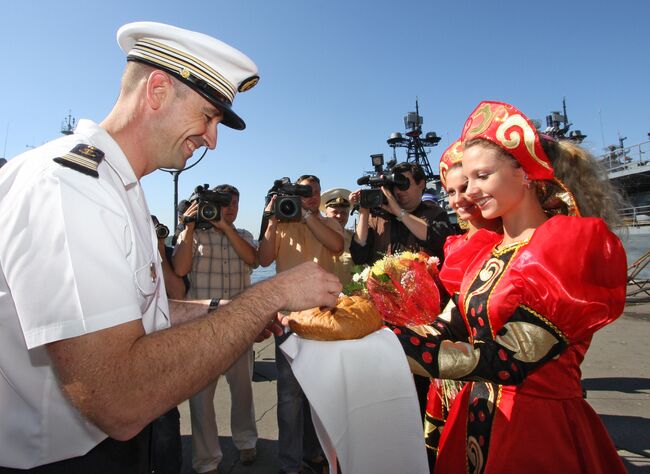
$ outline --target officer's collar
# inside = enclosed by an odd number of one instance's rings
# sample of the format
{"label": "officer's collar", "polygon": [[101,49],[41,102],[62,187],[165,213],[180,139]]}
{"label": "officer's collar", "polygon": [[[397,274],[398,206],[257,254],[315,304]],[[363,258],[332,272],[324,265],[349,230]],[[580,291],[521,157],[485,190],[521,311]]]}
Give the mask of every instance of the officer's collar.
{"label": "officer's collar", "polygon": [[126,189],[138,182],[137,178],[126,156],[118,144],[107,131],[91,120],[80,119],[74,133],[88,138],[92,144],[104,152],[104,159],[118,175]]}

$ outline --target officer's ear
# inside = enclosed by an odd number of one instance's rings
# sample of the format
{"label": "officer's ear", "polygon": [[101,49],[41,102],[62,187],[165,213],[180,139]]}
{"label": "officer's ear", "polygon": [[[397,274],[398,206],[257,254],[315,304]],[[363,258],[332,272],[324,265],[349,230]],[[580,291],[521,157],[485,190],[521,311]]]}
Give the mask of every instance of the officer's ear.
{"label": "officer's ear", "polygon": [[160,70],[153,70],[147,79],[146,90],[147,101],[151,109],[158,110],[166,100],[173,97],[174,91],[174,86],[172,77]]}

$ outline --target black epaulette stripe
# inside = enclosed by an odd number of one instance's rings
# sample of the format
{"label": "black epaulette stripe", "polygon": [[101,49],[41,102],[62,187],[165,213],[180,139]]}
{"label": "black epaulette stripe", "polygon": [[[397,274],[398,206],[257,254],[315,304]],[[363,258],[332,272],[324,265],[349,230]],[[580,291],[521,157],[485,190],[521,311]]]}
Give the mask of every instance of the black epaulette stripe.
{"label": "black epaulette stripe", "polygon": [[98,174],[97,169],[105,154],[99,149],[91,145],[81,144],[77,144],[71,151],[60,157],[53,158],[53,160],[61,165],[75,170],[87,175],[97,178]]}

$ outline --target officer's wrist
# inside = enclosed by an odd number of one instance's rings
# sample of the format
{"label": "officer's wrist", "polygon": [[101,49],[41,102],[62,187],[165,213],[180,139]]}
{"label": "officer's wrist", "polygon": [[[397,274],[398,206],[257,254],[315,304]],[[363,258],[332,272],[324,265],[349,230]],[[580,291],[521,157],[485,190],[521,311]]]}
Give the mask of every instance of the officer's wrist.
{"label": "officer's wrist", "polygon": [[306,224],[307,220],[309,217],[314,215],[314,213],[310,210],[305,210],[303,213],[303,215],[302,222]]}
{"label": "officer's wrist", "polygon": [[210,301],[208,309],[208,313],[209,312],[215,311],[218,307],[220,302],[220,298],[212,298]]}

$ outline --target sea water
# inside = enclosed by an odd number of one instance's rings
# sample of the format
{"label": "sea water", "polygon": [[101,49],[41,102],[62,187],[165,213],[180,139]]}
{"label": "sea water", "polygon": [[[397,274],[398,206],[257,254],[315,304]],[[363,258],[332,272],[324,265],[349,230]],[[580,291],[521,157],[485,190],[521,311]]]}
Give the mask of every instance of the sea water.
{"label": "sea water", "polygon": [[254,270],[251,276],[251,282],[254,283],[265,279],[274,276],[276,272],[275,269],[275,262],[267,267],[260,266]]}
{"label": "sea water", "polygon": [[[650,250],[650,228],[646,229],[632,229],[626,234],[622,234],[621,237],[622,242],[627,254],[627,260],[628,266],[635,262]],[[637,279],[650,279],[650,265],[649,265],[641,271],[637,277]]]}

